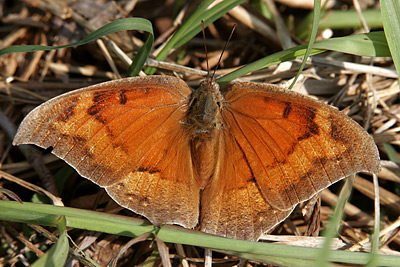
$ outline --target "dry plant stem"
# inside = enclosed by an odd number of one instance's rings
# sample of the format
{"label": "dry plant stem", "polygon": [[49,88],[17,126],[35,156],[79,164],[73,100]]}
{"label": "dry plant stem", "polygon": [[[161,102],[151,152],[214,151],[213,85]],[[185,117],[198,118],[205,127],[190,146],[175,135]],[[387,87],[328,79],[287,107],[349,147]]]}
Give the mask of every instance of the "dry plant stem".
{"label": "dry plant stem", "polygon": [[[364,129],[368,130],[370,126],[370,122],[372,117],[376,110],[378,101],[377,96],[377,92],[375,87],[372,81],[372,74],[366,74],[366,82],[367,86],[366,91],[366,96],[367,102],[366,100],[367,110],[366,114],[367,118],[366,117],[365,122]],[[372,97],[368,97],[371,95],[372,93]],[[373,63],[371,59],[371,64]]]}
{"label": "dry plant stem", "polygon": [[[300,236],[278,235],[263,235],[260,239],[271,242],[275,242],[279,244],[283,244],[296,246],[307,247],[315,247],[317,248],[322,247],[325,237]],[[331,242],[331,248],[334,249],[338,249],[342,248],[347,245],[339,238],[334,238]]]}
{"label": "dry plant stem", "polygon": [[[21,203],[21,204],[23,203],[22,201],[17,194],[14,193],[14,192],[4,188],[0,187],[0,198],[3,200],[9,200],[9,199],[10,198]],[[10,197],[8,198],[6,196]]]}
{"label": "dry plant stem", "polygon": [[396,118],[392,118],[390,119],[381,125],[375,132],[377,134],[383,133],[384,132],[392,128],[397,123],[398,119]]}
{"label": "dry plant stem", "polygon": [[39,82],[43,82],[48,72],[51,62],[56,54],[56,50],[51,50],[53,51],[49,51],[45,58],[45,64],[42,70],[40,75]]}
{"label": "dry plant stem", "polygon": [[277,35],[274,29],[273,29],[268,25],[247,11],[247,10],[240,6],[236,6],[236,7],[232,9],[227,13],[242,23],[262,36],[266,37],[267,39],[273,43],[273,45],[280,46],[280,42],[278,38],[275,36]]}
{"label": "dry plant stem", "polygon": [[[380,227],[380,195],[378,177],[376,174],[373,174],[374,194],[374,208],[375,214],[374,227],[374,231],[373,235],[376,237],[376,235],[379,235]],[[373,253],[377,253],[378,251],[378,244],[372,244],[371,252]],[[375,239],[378,243],[379,242],[379,238],[375,238],[371,238],[373,243]],[[377,251],[374,251],[374,247],[375,249]]]}
{"label": "dry plant stem", "polygon": [[121,76],[110,54],[105,45],[103,40],[101,39],[97,39],[99,40],[96,40],[97,45],[98,45],[103,53],[106,60],[113,71],[117,78],[121,78]]}
{"label": "dry plant stem", "polygon": [[49,0],[36,1],[34,0],[26,0],[24,1],[31,5],[41,9],[45,11],[48,11],[62,19],[70,18],[72,19],[90,32],[92,32],[96,30],[86,19],[75,12],[70,8],[64,5],[60,5],[61,1]]}
{"label": "dry plant stem", "polygon": [[212,265],[212,250],[207,248],[206,248],[204,252],[205,261],[204,264],[205,267],[211,267]]}
{"label": "dry plant stem", "polygon": [[321,57],[317,57],[315,56],[310,58],[308,63],[312,64],[316,64],[324,66],[334,67],[336,68],[354,72],[357,73],[367,73],[389,78],[393,78],[397,79],[398,75],[395,70],[390,70],[386,68],[379,67],[356,63],[339,61],[331,59],[326,59]]}
{"label": "dry plant stem", "polygon": [[[188,2],[180,11],[173,22],[171,27],[166,31],[159,36],[154,42],[154,46],[156,46],[159,44],[164,42],[172,36],[174,31],[182,24],[184,18],[189,6],[190,6],[190,2]],[[161,51],[159,49],[158,52],[154,52],[153,55],[159,55],[157,54]]]}
{"label": "dry plant stem", "polygon": [[[51,0],[44,0],[37,3],[37,7],[47,10],[51,12],[62,19],[66,19],[66,16],[70,17],[76,22],[86,29],[88,32],[92,32],[96,30],[86,19],[68,7],[59,5],[59,2]],[[110,40],[107,36],[105,36],[100,38],[106,42],[106,43],[111,42],[115,45],[107,46],[110,48],[115,48],[116,44]],[[36,6],[34,2],[31,1],[33,0],[25,0],[26,2]],[[118,76],[118,72],[115,72],[117,68],[113,68],[113,63],[110,66]],[[120,55],[120,52],[115,54]],[[68,13],[67,15],[66,11],[67,9]]]}
{"label": "dry plant stem", "polygon": [[177,255],[181,257],[182,257],[181,263],[183,267],[189,267],[189,264],[186,258],[186,254],[182,245],[182,244],[175,243],[174,245],[177,252]]}
{"label": "dry plant stem", "polygon": [[[367,95],[369,95],[368,92],[370,87],[371,88],[373,92],[373,102],[374,104],[372,108],[370,107],[369,102],[369,101],[366,102],[368,107],[367,112],[367,119],[366,117],[364,128],[367,130],[369,128],[370,120],[372,113],[375,110],[377,101],[376,100],[376,90],[374,90],[372,82],[372,74],[367,72],[366,76],[367,84],[368,86],[366,90],[367,90]],[[362,13],[362,11],[358,0],[353,0],[353,5],[357,12],[360,20],[361,21],[364,32],[368,33],[370,31],[367,24],[365,19]],[[373,64],[373,60],[371,57],[369,60],[371,67]]]}
{"label": "dry plant stem", "polygon": [[365,32],[369,32],[369,28],[367,23],[362,13],[362,10],[358,0],[353,0],[353,6],[358,14],[360,21],[362,25],[362,27]]}
{"label": "dry plant stem", "polygon": [[42,188],[30,183],[16,177],[0,170],[0,177],[4,178],[12,182],[20,185],[30,190],[37,192],[39,192],[45,195],[49,198],[50,198],[54,205],[59,206],[64,206],[60,198],[57,197],[51,193],[43,189]]}
{"label": "dry plant stem", "polygon": [[294,46],[295,45],[293,41],[291,39],[290,33],[287,28],[285,23],[277,8],[276,7],[275,2],[272,0],[264,0],[264,1],[267,5],[271,13],[274,18],[274,20],[276,28],[276,32],[280,41],[281,45],[283,49],[288,49]]}
{"label": "dry plant stem", "polygon": [[[21,162],[9,163],[2,165],[2,170],[7,172],[8,173],[14,175],[15,173],[19,173],[33,168],[32,167],[27,161],[23,161]],[[59,160],[58,158],[51,154],[47,154],[43,156],[43,160],[45,164],[47,164],[55,162]]]}
{"label": "dry plant stem", "polygon": [[[312,9],[313,9],[314,5],[314,0],[276,0],[276,2],[278,2],[293,8]],[[321,6],[325,6],[327,8],[327,9],[332,7],[335,3],[337,1],[333,0],[322,0],[321,2]],[[325,4],[325,2],[327,2],[326,5]]]}
{"label": "dry plant stem", "polygon": [[[399,244],[398,240],[400,239],[399,237],[400,229],[400,217],[398,217],[397,220],[390,225],[384,228],[380,233],[380,234],[383,238],[382,237],[383,241],[382,247],[388,244],[393,240],[398,241],[395,243]],[[384,238],[385,234],[388,237]]]}
{"label": "dry plant stem", "polygon": [[93,68],[83,67],[71,66],[66,64],[60,63],[55,63],[51,62],[50,64],[49,62],[49,68],[53,71],[58,73],[62,73],[79,74],[84,76],[93,77],[97,77],[111,79],[115,79],[117,78],[115,74],[111,72],[107,72],[91,69]]}
{"label": "dry plant stem", "polygon": [[[205,76],[207,75],[207,71],[199,70],[187,67],[172,63],[160,61],[148,58],[146,61],[146,66],[160,68],[173,71],[175,72],[184,73],[190,75],[194,75]],[[220,77],[217,74],[216,77]]]}
{"label": "dry plant stem", "polygon": [[346,96],[349,89],[354,83],[358,75],[359,74],[352,74],[348,79],[345,86],[341,89],[339,93],[334,96],[331,102],[334,106],[339,106],[340,104]]}
{"label": "dry plant stem", "polygon": [[154,235],[151,233],[146,233],[144,234],[139,236],[133,239],[132,239],[123,246],[118,252],[111,260],[108,264],[108,266],[112,267],[116,267],[119,259],[130,247],[137,243],[142,242],[150,238],[150,237]]}
{"label": "dry plant stem", "polygon": [[[390,225],[379,232],[379,237],[381,237],[390,232],[397,232],[399,231],[400,223],[400,218],[398,218],[395,222]],[[349,248],[350,251],[355,251],[359,249],[359,247],[362,247],[370,242],[370,237],[368,237]],[[396,236],[392,237],[395,238],[395,237]]]}
{"label": "dry plant stem", "polygon": [[154,235],[156,240],[158,250],[162,261],[162,265],[165,267],[172,267],[172,265],[170,259],[168,247],[166,245],[161,239],[156,236],[158,235]]}
{"label": "dry plant stem", "polygon": [[[20,78],[25,81],[29,80],[29,79],[34,72],[37,68],[40,60],[44,54],[46,52],[42,51],[38,51],[33,53],[33,57],[28,66],[24,71]],[[39,43],[42,45],[47,45],[47,42],[46,37],[44,33],[41,33],[38,37],[41,39]]]}
{"label": "dry plant stem", "polygon": [[7,35],[7,37],[0,41],[0,49],[10,46],[17,41],[17,40],[26,36],[27,30],[27,28],[23,27],[25,28],[21,28]]}
{"label": "dry plant stem", "polygon": [[[400,214],[400,206],[397,204],[400,203],[400,197],[393,193],[381,187],[379,188],[380,192],[381,204],[386,206],[396,212]],[[372,183],[367,180],[357,176],[354,183],[354,187],[359,191],[365,195],[372,199],[374,198],[374,187]]]}
{"label": "dry plant stem", "polygon": [[395,182],[396,183],[400,183],[400,170],[397,164],[393,162],[386,161],[382,161],[382,165],[383,167],[380,173],[379,174],[379,178],[382,179]]}
{"label": "dry plant stem", "polygon": [[101,232],[89,231],[85,231],[83,235],[84,237],[77,246],[76,244],[76,249],[83,251],[85,250],[95,243],[95,242],[102,233]]}
{"label": "dry plant stem", "polygon": [[[357,207],[352,204],[347,202],[344,207],[344,211],[346,215],[357,219],[360,220],[360,224],[371,226],[373,225],[373,218],[369,215],[361,210]],[[330,190],[326,189],[321,192],[321,196],[322,200],[332,206],[336,206],[338,199],[337,195],[332,193]]]}
{"label": "dry plant stem", "polygon": [[39,249],[33,244],[28,240],[24,237],[22,233],[17,231],[10,225],[6,222],[3,222],[3,225],[5,225],[7,230],[16,238],[22,243],[30,250],[36,254],[36,256],[40,258],[40,257],[44,256],[45,253]]}
{"label": "dry plant stem", "polygon": [[112,51],[127,67],[131,65],[132,64],[132,60],[116,43],[111,40],[105,40],[107,46],[110,51]]}
{"label": "dry plant stem", "polygon": [[[12,84],[11,85],[12,80],[11,78],[9,82],[7,78],[5,86],[6,88],[11,87],[12,91],[15,92],[19,93],[22,95],[28,96],[35,99],[39,100],[43,102],[49,99],[31,91],[26,88]],[[23,83],[23,85],[27,85],[29,84]],[[1,84],[2,84],[1,80],[0,83]],[[36,104],[38,104],[37,101]]]}

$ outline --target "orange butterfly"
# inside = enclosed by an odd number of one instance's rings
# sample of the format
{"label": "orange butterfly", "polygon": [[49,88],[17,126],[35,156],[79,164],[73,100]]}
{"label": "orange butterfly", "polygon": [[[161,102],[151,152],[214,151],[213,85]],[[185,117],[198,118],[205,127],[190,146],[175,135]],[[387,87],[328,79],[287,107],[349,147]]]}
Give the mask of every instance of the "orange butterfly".
{"label": "orange butterfly", "polygon": [[44,148],[53,147],[53,153],[71,165],[82,175],[105,189],[112,198],[122,206],[146,217],[154,224],[178,224],[188,228],[198,225],[203,232],[239,239],[257,240],[259,236],[286,218],[298,203],[308,199],[338,180],[359,171],[378,172],[380,168],[378,150],[372,138],[357,123],[334,108],[296,93],[271,85],[256,83],[233,83],[227,86],[222,94],[213,79],[209,77],[194,93],[182,79],[166,76],[151,76],[120,79],[84,88],[64,94],[50,100],[33,110],[23,121],[14,140],[14,144],[35,144]]}

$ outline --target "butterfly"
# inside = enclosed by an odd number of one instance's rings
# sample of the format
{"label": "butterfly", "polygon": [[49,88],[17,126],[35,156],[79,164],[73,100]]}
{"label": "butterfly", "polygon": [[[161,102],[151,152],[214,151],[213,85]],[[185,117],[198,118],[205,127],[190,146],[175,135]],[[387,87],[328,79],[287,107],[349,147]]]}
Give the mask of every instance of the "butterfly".
{"label": "butterfly", "polygon": [[368,133],[354,121],[333,107],[300,94],[269,84],[246,82],[231,83],[220,90],[218,84],[210,77],[200,84],[198,90],[193,90],[181,79],[169,76],[146,76],[120,79],[95,85],[69,92],[49,100],[29,113],[20,125],[13,144],[35,144],[43,148],[52,147],[52,153],[71,165],[79,174],[104,188],[118,204],[148,218],[154,225],[176,224],[189,228],[199,227],[200,231],[230,238],[256,240],[264,233],[285,219],[299,203],[309,199],[328,186],[349,175],[361,171],[377,173],[381,168],[377,147]]}

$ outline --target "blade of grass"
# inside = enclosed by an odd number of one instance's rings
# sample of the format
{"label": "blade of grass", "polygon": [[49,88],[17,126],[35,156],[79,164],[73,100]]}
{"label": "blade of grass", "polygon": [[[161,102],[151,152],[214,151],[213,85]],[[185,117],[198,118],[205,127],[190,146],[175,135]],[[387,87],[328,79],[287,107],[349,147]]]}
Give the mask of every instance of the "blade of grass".
{"label": "blade of grass", "polygon": [[[206,8],[215,1],[207,0],[203,0],[200,4],[192,14],[183,24],[155,58],[155,59],[160,60],[164,60],[168,55],[172,49],[181,46],[191,39],[197,34],[201,31],[201,20],[204,20],[205,26],[207,26],[225,14],[231,9],[236,6],[244,2],[246,0],[222,1],[218,3],[218,4],[207,10]],[[156,69],[154,68],[147,68],[145,72],[148,74],[153,74]]]}
{"label": "blade of grass", "polygon": [[378,255],[379,249],[379,245],[380,223],[380,204],[379,185],[378,178],[376,174],[373,174],[374,192],[374,209],[375,213],[374,220],[374,232],[371,239],[372,246],[371,247],[370,255],[370,259],[366,267],[373,267],[378,266],[376,258],[376,255]]}
{"label": "blade of grass", "polygon": [[355,174],[348,176],[343,187],[341,191],[333,214],[327,226],[323,232],[323,236],[326,238],[323,244],[323,246],[320,250],[317,259],[313,264],[313,266],[318,267],[328,266],[329,259],[331,258],[330,255],[332,252],[330,249],[331,241],[338,233],[340,225],[340,222],[343,216],[344,206],[350,196],[352,189],[353,183],[355,178]]}
{"label": "blade of grass", "polygon": [[292,89],[301,73],[304,68],[305,65],[313,47],[318,30],[319,19],[320,15],[321,7],[321,0],[314,0],[314,8],[313,17],[312,28],[309,40],[309,42],[306,49],[304,57],[298,72],[297,73],[288,89]]}
{"label": "blade of grass", "polygon": [[[21,204],[17,202],[7,201],[0,200],[0,220],[15,221],[25,223],[39,224],[51,226],[56,226],[55,222],[59,215],[65,215],[67,220],[68,226],[76,228],[134,237],[154,230],[155,228],[146,221],[124,216],[115,215],[85,210],[55,206],[44,204],[25,203]],[[264,243],[230,239],[209,235],[196,231],[190,230],[175,226],[166,225],[162,227],[156,235],[165,242],[170,242],[198,246],[218,250],[232,251],[238,253],[250,253],[256,255],[270,256],[287,258],[313,260],[318,255],[319,249],[289,246],[285,245]],[[363,265],[368,262],[369,255],[365,253],[342,251],[330,251],[329,261],[358,264]],[[377,255],[377,262],[382,266],[396,266],[400,259],[400,257],[384,255]]]}
{"label": "blade of grass", "polygon": [[66,233],[66,221],[65,216],[61,216],[58,218],[58,222],[56,222],[59,232],[59,237],[56,243],[46,252],[44,256],[37,260],[31,267],[37,267],[46,266],[51,267],[64,266],[67,259],[69,249],[69,245],[68,240]]}
{"label": "blade of grass", "polygon": [[[328,29],[346,29],[353,28],[357,29],[362,27],[361,23],[355,10],[331,10],[327,12],[322,10],[322,14],[318,28],[319,30]],[[382,28],[383,24],[380,11],[376,9],[368,9],[363,11],[363,15],[366,20],[368,26],[372,29]],[[312,14],[311,14],[301,22],[297,28],[296,26],[295,35],[300,39],[304,39],[309,35],[311,20],[312,22]]]}
{"label": "blade of grass", "polygon": [[400,43],[398,39],[400,35],[400,0],[381,0],[380,2],[385,35],[387,40],[395,67],[398,73],[400,73]]}
{"label": "blade of grass", "polygon": [[103,26],[97,30],[93,32],[81,40],[77,42],[71,44],[60,46],[29,45],[19,45],[7,47],[0,50],[0,56],[11,53],[22,52],[26,52],[45,51],[54,50],[71,47],[83,45],[109,34],[120,31],[129,30],[139,30],[148,32],[150,35],[147,40],[145,44],[139,51],[137,57],[135,57],[134,61],[135,66],[132,67],[132,74],[134,75],[138,73],[143,66],[150,53],[154,38],[153,33],[152,25],[150,21],[146,19],[140,18],[123,18],[125,19],[116,20],[109,23]]}
{"label": "blade of grass", "polygon": [[200,21],[203,20],[206,27],[221,17],[233,8],[245,2],[244,0],[235,0],[233,1],[222,1],[213,7],[206,11],[199,17],[199,21],[195,21],[189,25],[188,29],[184,32],[182,32],[182,36],[179,40],[173,47],[176,48],[181,46],[190,40],[202,30]]}
{"label": "blade of grass", "polygon": [[127,76],[134,77],[132,76],[137,76],[142,69],[145,63],[151,52],[154,40],[154,36],[152,32],[151,33],[146,41],[142,47],[140,48],[128,70],[127,75]]}
{"label": "blade of grass", "polygon": [[[371,32],[373,33],[360,34],[328,39],[315,42],[313,48],[310,52],[310,55],[315,55],[326,51],[327,50],[337,51],[356,55],[369,56],[391,56],[386,41],[386,39],[383,32]],[[287,61],[293,60],[304,57],[307,48],[307,44],[303,44],[295,47],[278,52],[253,62],[216,80],[221,86],[226,84],[234,79],[254,71],[276,64]]]}
{"label": "blade of grass", "polygon": [[392,144],[388,143],[383,143],[383,147],[390,161],[397,163],[400,163],[400,161],[399,156],[397,151]]}

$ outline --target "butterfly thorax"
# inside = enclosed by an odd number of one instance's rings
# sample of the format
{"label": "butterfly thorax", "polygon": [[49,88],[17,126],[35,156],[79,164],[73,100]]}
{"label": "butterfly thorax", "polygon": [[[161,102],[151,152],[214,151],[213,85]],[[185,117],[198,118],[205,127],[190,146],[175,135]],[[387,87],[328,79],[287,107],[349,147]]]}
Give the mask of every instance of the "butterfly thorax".
{"label": "butterfly thorax", "polygon": [[198,175],[202,190],[208,183],[209,179],[213,174],[215,169],[217,151],[218,138],[222,124],[222,120],[220,112],[223,100],[223,96],[220,92],[218,84],[210,78],[203,82],[202,82],[197,90],[193,92],[187,116],[186,122],[187,128],[191,137],[191,144],[192,160]]}

